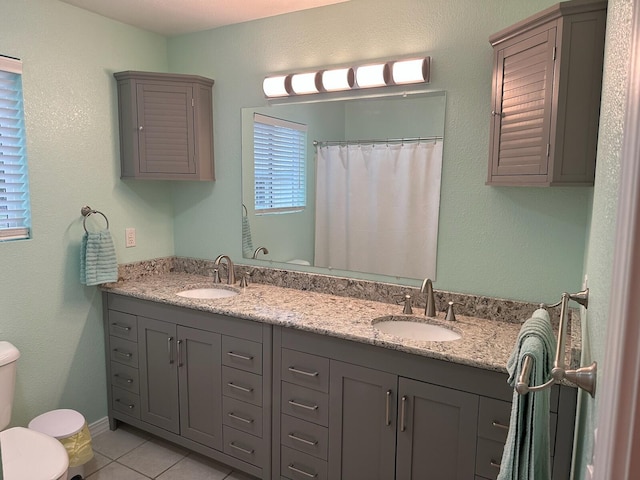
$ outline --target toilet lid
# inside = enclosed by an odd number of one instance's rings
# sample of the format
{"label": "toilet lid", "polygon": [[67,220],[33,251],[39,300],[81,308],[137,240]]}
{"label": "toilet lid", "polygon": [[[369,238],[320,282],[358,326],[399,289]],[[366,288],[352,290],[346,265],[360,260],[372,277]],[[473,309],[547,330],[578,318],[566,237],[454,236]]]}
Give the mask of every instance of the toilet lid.
{"label": "toilet lid", "polygon": [[65,448],[58,440],[41,433],[21,427],[15,427],[10,429],[0,432],[0,447],[2,454],[2,467],[5,480],[56,480],[67,472],[69,459]]}

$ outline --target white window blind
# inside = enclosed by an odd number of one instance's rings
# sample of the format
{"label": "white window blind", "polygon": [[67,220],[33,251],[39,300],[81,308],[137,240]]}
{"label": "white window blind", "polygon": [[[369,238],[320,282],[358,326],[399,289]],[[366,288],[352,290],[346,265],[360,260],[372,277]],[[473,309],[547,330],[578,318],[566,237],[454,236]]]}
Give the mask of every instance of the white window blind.
{"label": "white window blind", "polygon": [[30,207],[23,105],[22,80],[22,62],[16,59],[0,56],[0,241],[30,238]]}
{"label": "white window blind", "polygon": [[255,208],[256,214],[289,212],[304,209],[306,205],[306,177],[307,125],[258,114],[254,114],[254,180]]}

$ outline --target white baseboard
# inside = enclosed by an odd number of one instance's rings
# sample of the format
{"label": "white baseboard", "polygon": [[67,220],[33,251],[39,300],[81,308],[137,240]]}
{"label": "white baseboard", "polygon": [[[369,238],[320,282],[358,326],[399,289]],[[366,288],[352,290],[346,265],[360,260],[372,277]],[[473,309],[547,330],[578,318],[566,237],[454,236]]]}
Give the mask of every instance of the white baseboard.
{"label": "white baseboard", "polygon": [[109,422],[108,417],[105,417],[92,423],[88,426],[92,438],[96,436],[109,430]]}

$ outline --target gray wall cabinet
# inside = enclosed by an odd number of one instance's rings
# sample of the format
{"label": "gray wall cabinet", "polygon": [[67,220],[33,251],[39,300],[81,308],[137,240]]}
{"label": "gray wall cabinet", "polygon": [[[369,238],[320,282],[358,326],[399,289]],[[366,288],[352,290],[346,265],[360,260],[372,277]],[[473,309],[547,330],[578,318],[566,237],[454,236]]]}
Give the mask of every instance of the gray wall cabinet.
{"label": "gray wall cabinet", "polygon": [[265,480],[271,478],[270,454],[271,420],[269,407],[271,403],[271,326],[244,320],[106,293],[103,297],[108,378],[110,382],[108,401],[110,428],[115,429],[120,420]]}
{"label": "gray wall cabinet", "polygon": [[214,180],[213,120],[212,93],[213,80],[198,76],[130,71],[114,73],[117,81],[121,164],[121,178],[177,180]]}
{"label": "gray wall cabinet", "polygon": [[594,178],[602,76],[607,1],[569,2],[561,3],[491,36],[490,41],[494,49],[494,66],[492,92],[492,113],[488,176],[487,185],[523,185],[542,186],[565,185],[593,185]]}

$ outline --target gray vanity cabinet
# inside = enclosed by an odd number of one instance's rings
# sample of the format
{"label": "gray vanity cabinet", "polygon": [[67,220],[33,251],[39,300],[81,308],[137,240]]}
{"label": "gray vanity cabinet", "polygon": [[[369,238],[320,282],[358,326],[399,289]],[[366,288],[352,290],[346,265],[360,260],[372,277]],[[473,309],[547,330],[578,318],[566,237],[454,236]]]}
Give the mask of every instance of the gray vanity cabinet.
{"label": "gray vanity cabinet", "polygon": [[271,479],[270,450],[271,428],[271,325],[108,293],[103,296],[108,376],[111,380],[108,392],[108,408],[110,428],[115,429],[119,422],[124,422],[262,479]]}
{"label": "gray vanity cabinet", "polygon": [[138,323],[138,331],[140,358],[139,365],[141,378],[140,413],[142,420],[210,447],[220,449],[222,445],[222,430],[220,384],[221,372],[220,354],[221,350],[221,334],[195,329],[139,316]]}
{"label": "gray vanity cabinet", "polygon": [[114,73],[117,82],[120,135],[121,177],[126,178],[180,180],[214,180],[212,100],[212,88],[214,81],[201,76],[130,71]]}
{"label": "gray vanity cabinet", "polygon": [[593,185],[594,178],[602,76],[607,1],[568,1],[561,3],[491,36],[490,41],[494,51],[490,148],[487,184],[516,186]]}

